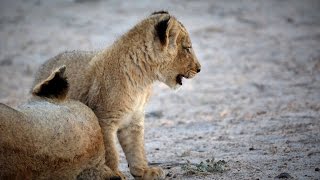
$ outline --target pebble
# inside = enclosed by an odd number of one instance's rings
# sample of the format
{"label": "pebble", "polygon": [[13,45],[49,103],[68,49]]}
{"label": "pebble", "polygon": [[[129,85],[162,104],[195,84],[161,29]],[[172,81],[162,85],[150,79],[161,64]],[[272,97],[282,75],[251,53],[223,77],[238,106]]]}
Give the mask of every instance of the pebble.
{"label": "pebble", "polygon": [[293,177],[289,175],[291,174],[285,172],[283,173],[282,173],[275,177],[275,178],[284,179],[292,178]]}

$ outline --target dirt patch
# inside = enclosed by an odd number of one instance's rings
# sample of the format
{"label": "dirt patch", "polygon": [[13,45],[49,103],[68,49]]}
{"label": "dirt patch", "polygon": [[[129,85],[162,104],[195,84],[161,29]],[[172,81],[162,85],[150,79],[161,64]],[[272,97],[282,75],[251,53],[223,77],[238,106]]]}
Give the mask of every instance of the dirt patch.
{"label": "dirt patch", "polygon": [[[154,94],[147,108],[145,140],[148,159],[151,164],[163,166],[168,174],[167,179],[271,179],[284,177],[286,172],[292,179],[318,179],[320,159],[320,41],[319,37],[320,21],[320,1],[314,0],[227,1],[220,0],[210,1],[161,1],[157,2],[141,1],[130,2],[114,1],[57,0],[53,1],[26,0],[13,1],[5,0],[0,3],[0,102],[13,106],[20,104],[28,98],[33,75],[42,62],[62,51],[78,49],[83,50],[95,50],[109,46],[114,40],[143,18],[156,10],[166,9],[176,16],[190,32],[196,54],[202,65],[201,73],[194,80],[186,80],[182,88],[175,93],[161,83],[155,85]],[[121,168],[126,174],[131,179],[123,153],[121,153]],[[217,160],[207,162],[212,156]]]}

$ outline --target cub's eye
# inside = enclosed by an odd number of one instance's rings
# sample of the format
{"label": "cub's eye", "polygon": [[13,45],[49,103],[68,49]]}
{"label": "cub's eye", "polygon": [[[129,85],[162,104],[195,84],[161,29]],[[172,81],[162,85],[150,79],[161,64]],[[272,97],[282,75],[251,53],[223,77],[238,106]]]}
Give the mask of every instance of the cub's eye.
{"label": "cub's eye", "polygon": [[191,47],[183,47],[189,54],[191,52],[191,48],[193,47],[189,46]]}

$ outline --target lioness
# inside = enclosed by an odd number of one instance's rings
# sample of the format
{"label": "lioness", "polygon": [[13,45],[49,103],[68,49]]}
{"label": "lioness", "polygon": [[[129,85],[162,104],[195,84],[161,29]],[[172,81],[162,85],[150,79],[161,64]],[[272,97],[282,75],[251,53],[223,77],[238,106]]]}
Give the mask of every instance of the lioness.
{"label": "lioness", "polygon": [[121,37],[110,47],[98,52],[87,52],[79,51],[67,52],[60,54],[46,62],[40,69],[36,76],[35,83],[40,81],[54,68],[62,64],[67,66],[66,74],[70,82],[70,89],[68,97],[79,100],[89,106],[95,113],[99,120],[100,125],[103,131],[106,150],[106,165],[122,178],[126,179],[118,169],[118,154],[116,148],[115,141],[117,136],[126,156],[131,174],[137,179],[164,179],[164,173],[162,169],[158,167],[149,167],[147,161],[144,146],[144,108],[149,98],[153,82],[158,81],[163,82],[173,89],[177,88],[182,85],[182,78],[193,78],[200,70],[200,65],[193,51],[191,41],[186,29],[175,17],[171,16],[168,12],[162,11],[154,13],[139,23]]}
{"label": "lioness", "polygon": [[99,125],[98,120],[92,110],[78,101],[70,100],[65,100],[68,89],[68,83],[64,75],[65,67],[63,66],[52,72],[49,77],[35,86],[32,92],[33,96],[30,101],[20,106],[17,110],[0,103],[0,179],[99,179],[103,179],[112,176],[112,171],[105,164],[105,152],[102,133]]}

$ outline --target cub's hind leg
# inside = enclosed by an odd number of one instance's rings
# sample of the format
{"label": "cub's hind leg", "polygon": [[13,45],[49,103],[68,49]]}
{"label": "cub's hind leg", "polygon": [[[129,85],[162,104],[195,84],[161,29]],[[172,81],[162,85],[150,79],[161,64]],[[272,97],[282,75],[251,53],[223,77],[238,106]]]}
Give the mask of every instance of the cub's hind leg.
{"label": "cub's hind leg", "polygon": [[116,141],[116,136],[118,129],[118,125],[114,122],[117,122],[117,118],[116,120],[112,119],[107,119],[103,120],[99,119],[100,125],[102,129],[103,136],[105,147],[105,164],[113,171],[116,176],[121,177],[121,179],[126,179],[125,175],[121,172],[120,172],[118,168],[119,166],[119,156],[117,151],[116,144],[115,139]]}

